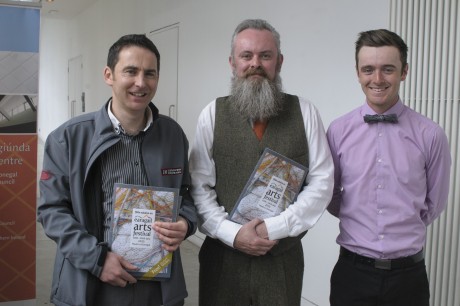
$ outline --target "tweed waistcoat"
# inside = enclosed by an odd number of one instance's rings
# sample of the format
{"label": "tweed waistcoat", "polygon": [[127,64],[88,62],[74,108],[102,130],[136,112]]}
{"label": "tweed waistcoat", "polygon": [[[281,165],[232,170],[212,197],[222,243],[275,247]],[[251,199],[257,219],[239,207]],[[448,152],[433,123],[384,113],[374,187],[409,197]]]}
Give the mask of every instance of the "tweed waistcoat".
{"label": "tweed waistcoat", "polygon": [[[216,186],[217,200],[220,205],[225,207],[226,211],[230,213],[265,148],[269,148],[301,164],[308,166],[309,159],[307,142],[303,120],[298,98],[292,95],[284,94],[284,106],[279,115],[269,120],[264,134],[260,142],[251,128],[251,124],[247,119],[243,118],[231,103],[228,97],[217,98],[216,106],[213,151],[213,157],[216,169]],[[292,243],[280,241],[278,245],[272,249],[273,253],[278,253]],[[297,241],[306,233],[303,233],[295,239]],[[284,240],[293,240],[292,238],[285,238]]]}

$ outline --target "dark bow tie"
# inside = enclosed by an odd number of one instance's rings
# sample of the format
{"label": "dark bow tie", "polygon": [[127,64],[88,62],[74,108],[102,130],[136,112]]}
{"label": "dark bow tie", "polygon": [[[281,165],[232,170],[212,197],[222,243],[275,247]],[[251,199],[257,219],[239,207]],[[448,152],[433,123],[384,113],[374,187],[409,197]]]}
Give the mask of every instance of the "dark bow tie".
{"label": "dark bow tie", "polygon": [[366,115],[362,118],[364,118],[364,122],[369,123],[385,122],[386,123],[397,123],[398,121],[397,115],[396,114],[392,114],[384,115],[377,114],[373,115]]}

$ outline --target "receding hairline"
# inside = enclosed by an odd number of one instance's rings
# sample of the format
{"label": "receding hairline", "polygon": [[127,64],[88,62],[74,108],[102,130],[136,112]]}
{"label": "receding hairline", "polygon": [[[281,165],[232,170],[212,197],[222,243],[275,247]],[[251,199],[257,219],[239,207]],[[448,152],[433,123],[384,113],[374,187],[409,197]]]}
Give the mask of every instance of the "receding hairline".
{"label": "receding hairline", "polygon": [[234,57],[235,42],[238,35],[239,34],[244,31],[250,29],[264,31],[264,30],[269,32],[272,34],[277,50],[279,56],[281,55],[280,40],[280,35],[274,27],[269,23],[265,20],[261,19],[246,19],[239,23],[235,29],[232,36],[231,41],[231,46],[230,57]]}

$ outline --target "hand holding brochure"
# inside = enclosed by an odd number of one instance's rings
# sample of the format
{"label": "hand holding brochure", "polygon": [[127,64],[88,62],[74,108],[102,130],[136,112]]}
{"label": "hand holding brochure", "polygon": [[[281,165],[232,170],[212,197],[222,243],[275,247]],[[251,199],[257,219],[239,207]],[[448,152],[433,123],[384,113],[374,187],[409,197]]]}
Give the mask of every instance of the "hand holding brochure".
{"label": "hand holding brochure", "polygon": [[158,238],[153,228],[154,221],[175,222],[177,217],[177,212],[179,200],[179,189],[132,185],[124,184],[115,184],[114,191],[111,250],[120,255],[134,265],[138,267],[138,271],[130,271],[130,273],[138,279],[147,280],[153,280],[157,278],[165,278],[170,277],[172,256],[174,254],[162,249],[162,243]]}
{"label": "hand holding brochure", "polygon": [[262,219],[278,215],[294,202],[303,185],[308,172],[308,168],[266,147],[263,153],[241,194],[235,206],[229,216],[229,219],[240,224],[244,224],[256,218]]}

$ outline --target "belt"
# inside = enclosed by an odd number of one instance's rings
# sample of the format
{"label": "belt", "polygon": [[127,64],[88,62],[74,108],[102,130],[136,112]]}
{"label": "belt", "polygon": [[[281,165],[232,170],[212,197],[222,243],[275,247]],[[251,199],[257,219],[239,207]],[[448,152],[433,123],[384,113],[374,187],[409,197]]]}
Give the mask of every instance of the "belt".
{"label": "belt", "polygon": [[394,259],[376,259],[360,255],[341,247],[340,250],[340,257],[345,258],[351,259],[355,262],[365,264],[373,267],[378,269],[389,270],[405,268],[413,266],[418,263],[424,259],[424,254],[423,249],[419,252],[411,256]]}

